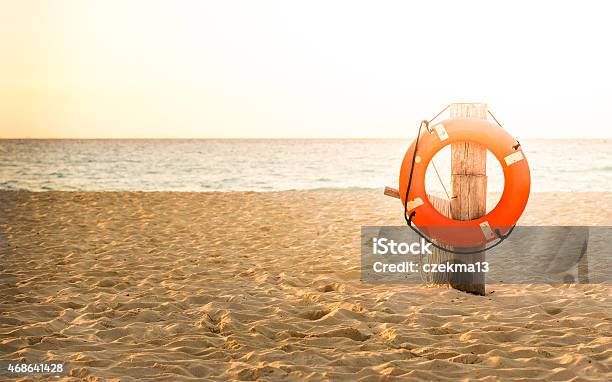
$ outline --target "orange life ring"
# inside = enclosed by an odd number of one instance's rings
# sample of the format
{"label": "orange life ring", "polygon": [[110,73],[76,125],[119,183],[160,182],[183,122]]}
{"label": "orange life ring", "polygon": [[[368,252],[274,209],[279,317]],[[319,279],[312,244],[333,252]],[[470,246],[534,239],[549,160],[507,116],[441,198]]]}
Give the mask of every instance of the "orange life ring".
{"label": "orange life ring", "polygon": [[[530,170],[519,143],[501,127],[485,119],[461,118],[446,120],[422,131],[419,137],[413,173],[407,201],[406,195],[413,159],[416,141],[409,147],[402,162],[399,179],[399,194],[408,214],[414,213],[411,221],[429,238],[454,247],[465,248],[478,247],[496,239],[501,235],[506,235],[516,223],[526,207],[530,191]],[[504,189],[500,200],[496,207],[483,217],[468,221],[455,220],[442,215],[431,203],[426,195],[425,178],[427,168],[434,155],[447,145],[462,141],[474,142],[487,148],[500,162],[504,176]]]}

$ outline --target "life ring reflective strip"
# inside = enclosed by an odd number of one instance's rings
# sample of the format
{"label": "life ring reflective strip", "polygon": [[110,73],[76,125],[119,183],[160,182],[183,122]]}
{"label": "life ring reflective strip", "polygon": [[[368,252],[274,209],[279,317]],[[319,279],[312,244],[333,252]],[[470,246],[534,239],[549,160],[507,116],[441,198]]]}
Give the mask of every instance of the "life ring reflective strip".
{"label": "life ring reflective strip", "polygon": [[[444,244],[459,248],[473,248],[494,240],[500,235],[506,235],[516,223],[525,209],[530,194],[530,170],[525,156],[518,142],[500,126],[483,119],[463,118],[446,120],[433,126],[431,130],[424,129],[420,134],[417,153],[414,162],[413,175],[407,202],[406,193],[412,165],[416,141],[409,147],[402,162],[399,179],[399,194],[408,214],[415,213],[411,221],[425,234],[430,238]],[[427,197],[425,186],[425,177],[428,166],[435,154],[447,145],[464,141],[477,143],[487,148],[500,162],[504,176],[504,189],[498,205],[483,217],[468,221],[455,220],[445,216],[436,210]]]}

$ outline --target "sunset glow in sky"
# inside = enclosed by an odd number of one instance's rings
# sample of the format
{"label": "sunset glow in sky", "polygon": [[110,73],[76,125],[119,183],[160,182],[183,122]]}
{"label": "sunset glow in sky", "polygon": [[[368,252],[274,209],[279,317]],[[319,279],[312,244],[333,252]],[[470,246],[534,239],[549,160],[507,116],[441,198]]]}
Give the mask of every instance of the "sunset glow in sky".
{"label": "sunset glow in sky", "polygon": [[612,105],[611,10],[607,2],[583,1],[578,2],[406,1],[361,2],[349,1],[23,1],[0,1],[0,138],[171,138],[402,137],[413,135],[419,120],[429,118],[450,102],[487,102],[500,121],[519,138],[612,137],[608,111]]}

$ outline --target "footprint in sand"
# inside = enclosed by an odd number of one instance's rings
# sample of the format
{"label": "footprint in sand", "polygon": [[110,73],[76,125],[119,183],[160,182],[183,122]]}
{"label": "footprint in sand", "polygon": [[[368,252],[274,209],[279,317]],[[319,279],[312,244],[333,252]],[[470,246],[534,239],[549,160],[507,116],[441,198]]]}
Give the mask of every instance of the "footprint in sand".
{"label": "footprint in sand", "polygon": [[562,308],[551,306],[542,306],[542,309],[548,314],[553,316],[558,314],[562,312],[563,310]]}

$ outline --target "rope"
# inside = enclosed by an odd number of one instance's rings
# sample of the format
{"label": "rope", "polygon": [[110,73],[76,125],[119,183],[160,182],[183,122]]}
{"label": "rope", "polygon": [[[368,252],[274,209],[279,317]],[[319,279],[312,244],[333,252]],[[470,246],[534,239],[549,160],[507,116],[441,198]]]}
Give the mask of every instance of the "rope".
{"label": "rope", "polygon": [[[431,163],[437,176],[439,182],[443,189],[446,196],[450,202],[451,198],[443,181],[436,166],[433,158],[432,157]],[[438,113],[426,123],[427,130],[431,133],[431,130],[428,125],[450,108],[451,104],[449,104]]]}
{"label": "rope", "polygon": [[[450,108],[451,104],[448,105],[432,118],[428,121],[426,122],[428,122],[427,126],[434,120],[437,118],[447,110]],[[428,126],[428,132],[429,130],[430,132],[429,128]]]}
{"label": "rope", "polygon": [[407,209],[408,198],[413,176],[414,168],[418,146],[419,141],[421,133],[421,129],[423,125],[426,125],[429,131],[429,121],[423,120],[419,126],[413,154],[411,166],[410,171],[409,178],[405,194],[404,205],[404,217],[408,226],[411,226],[411,222],[413,215],[414,217],[415,211],[408,217],[406,209]]}
{"label": "rope", "polygon": [[501,124],[493,114],[491,111],[487,109],[487,112],[502,129],[504,127]]}
{"label": "rope", "polygon": [[446,195],[448,200],[450,201],[451,199],[446,187],[443,182],[436,166],[432,157],[431,163],[433,166],[434,170],[441,185]]}
{"label": "rope", "polygon": [[[502,235],[499,230],[500,229],[495,229],[495,233],[498,237],[499,241],[487,247],[480,249],[464,251],[459,251],[443,247],[437,244],[409,223],[408,227],[412,229],[415,233],[428,242],[435,248],[449,253],[462,255],[475,254],[487,251],[492,249],[501,244],[504,240],[508,238],[513,231],[516,225],[512,226],[506,235]],[[411,215],[417,213],[413,211]]]}
{"label": "rope", "polygon": [[[491,249],[497,246],[510,236],[516,225],[516,224],[512,226],[506,235],[502,235],[497,227],[494,232],[498,236],[499,241],[490,246],[481,249],[464,251],[458,251],[443,247],[435,243],[429,238],[412,225],[412,218],[416,215],[416,211],[412,211],[409,216],[407,213],[407,206],[409,193],[413,177],[414,167],[416,159],[416,155],[422,127],[426,125],[426,129],[430,132],[429,124],[447,110],[451,105],[449,104],[431,119],[422,121],[419,126],[415,143],[415,146],[411,163],[411,167],[407,186],[405,194],[404,205],[404,217],[408,227],[423,239],[430,243],[433,247],[446,252],[454,254],[474,254],[483,252]],[[434,164],[434,168],[449,200],[451,199],[438,173],[437,169]],[[503,128],[503,127],[488,109],[488,112],[499,126]],[[517,142],[517,147],[521,145]]]}

